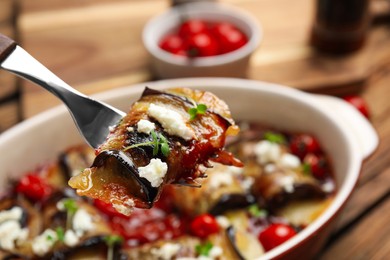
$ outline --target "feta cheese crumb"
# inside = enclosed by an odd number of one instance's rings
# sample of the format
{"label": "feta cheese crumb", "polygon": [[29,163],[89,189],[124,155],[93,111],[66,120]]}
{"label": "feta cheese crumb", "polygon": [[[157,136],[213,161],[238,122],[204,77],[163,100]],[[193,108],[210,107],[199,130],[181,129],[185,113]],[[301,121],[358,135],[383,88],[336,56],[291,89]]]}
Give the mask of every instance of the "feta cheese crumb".
{"label": "feta cheese crumb", "polygon": [[150,134],[151,131],[155,129],[155,124],[151,122],[148,120],[141,119],[137,124],[137,128],[138,132],[148,134]]}
{"label": "feta cheese crumb", "polygon": [[81,208],[77,210],[73,218],[73,222],[72,224],[73,228],[76,232],[77,233],[81,233],[89,231],[93,229],[94,227],[94,225],[92,221],[92,216],[84,209]]}
{"label": "feta cheese crumb", "polygon": [[252,177],[248,176],[244,178],[241,182],[241,184],[240,182],[242,188],[246,191],[250,191],[255,181],[256,180]]}
{"label": "feta cheese crumb", "polygon": [[19,207],[16,206],[8,210],[1,211],[0,214],[0,223],[9,220],[20,220],[22,216],[23,212],[23,210]]}
{"label": "feta cheese crumb", "polygon": [[226,166],[226,167],[228,171],[228,173],[229,173],[236,176],[242,175],[244,172],[244,168],[242,167],[230,166]]}
{"label": "feta cheese crumb", "polygon": [[153,248],[151,252],[153,252],[151,253],[157,257],[157,258],[165,260],[169,260],[173,258],[179,251],[180,249],[180,245],[178,244],[171,243],[167,243],[162,246],[163,247],[157,248]]}
{"label": "feta cheese crumb", "polygon": [[217,246],[213,246],[209,253],[209,257],[213,259],[214,259],[222,255],[223,251],[221,247]]}
{"label": "feta cheese crumb", "polygon": [[162,106],[156,105],[152,103],[148,109],[148,114],[159,122],[167,133],[171,135],[175,135],[180,137],[187,141],[194,138],[194,132],[186,123],[180,113]]}
{"label": "feta cheese crumb", "polygon": [[135,204],[134,200],[130,199],[128,199],[122,204],[118,204],[114,202],[112,204],[115,209],[119,212],[127,216],[129,216],[131,214],[134,209]]}
{"label": "feta cheese crumb", "polygon": [[217,216],[216,219],[217,222],[220,227],[224,229],[228,228],[231,224],[228,218],[224,216],[220,215],[222,216]]}
{"label": "feta cheese crumb", "polygon": [[262,140],[257,143],[254,148],[254,152],[256,156],[257,161],[261,164],[264,165],[270,163],[276,163],[279,159],[281,155],[281,150],[279,145],[268,141],[266,140]]}
{"label": "feta cheese crumb", "polygon": [[208,182],[209,186],[208,186],[211,190],[215,190],[219,188],[224,186],[228,186],[232,184],[233,183],[233,179],[232,175],[224,173],[225,172],[214,172],[213,174],[209,176]]}
{"label": "feta cheese crumb", "polygon": [[290,193],[294,192],[294,178],[291,176],[285,176],[281,178],[280,177],[279,182],[283,187],[286,192]]}
{"label": "feta cheese crumb", "polygon": [[168,167],[166,163],[157,158],[157,159],[153,158],[147,166],[141,167],[138,168],[139,174],[139,176],[145,178],[150,182],[153,187],[158,187],[161,185],[166,174],[168,169]]}
{"label": "feta cheese crumb", "polygon": [[327,182],[325,182],[322,186],[323,191],[329,193],[333,192],[335,190],[335,186],[333,182],[329,181]]}
{"label": "feta cheese crumb", "polygon": [[7,250],[11,250],[15,249],[15,243],[17,242],[26,240],[28,235],[28,229],[24,228],[21,228],[19,221],[15,220],[9,220],[0,224],[0,248]]}
{"label": "feta cheese crumb", "polygon": [[42,256],[46,254],[53,246],[57,240],[57,235],[55,231],[51,229],[46,229],[43,233],[38,236],[34,238],[32,245],[33,252],[39,256]]}
{"label": "feta cheese crumb", "polygon": [[265,165],[264,169],[265,173],[269,173],[268,174],[275,172],[277,168],[275,164],[268,164],[266,165]]}
{"label": "feta cheese crumb", "polygon": [[64,242],[67,246],[72,247],[76,245],[79,241],[79,238],[76,233],[72,230],[67,230],[65,233],[64,238]]}
{"label": "feta cheese crumb", "polygon": [[125,129],[129,132],[133,132],[134,130],[134,128],[130,126]]}
{"label": "feta cheese crumb", "polygon": [[288,153],[286,153],[282,155],[279,161],[280,165],[283,167],[289,168],[291,169],[298,168],[301,164],[301,163],[300,159],[296,156],[292,154]]}

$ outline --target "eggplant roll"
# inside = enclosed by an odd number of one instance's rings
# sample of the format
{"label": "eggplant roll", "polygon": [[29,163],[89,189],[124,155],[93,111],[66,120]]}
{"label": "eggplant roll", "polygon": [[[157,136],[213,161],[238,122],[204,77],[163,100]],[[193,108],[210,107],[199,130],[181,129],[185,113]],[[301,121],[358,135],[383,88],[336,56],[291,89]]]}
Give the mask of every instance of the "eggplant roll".
{"label": "eggplant roll", "polygon": [[228,165],[242,166],[241,162],[223,149],[227,135],[236,135],[239,129],[234,123],[227,105],[212,93],[184,88],[172,89],[163,92],[146,88],[138,101],[133,104],[129,112],[111,132],[106,141],[96,151],[97,155],[91,167],[72,177],[69,182],[70,186],[77,189],[77,194],[99,199],[112,204],[118,211],[124,214],[130,214],[132,207],[150,208],[157,199],[164,186],[168,184],[178,184],[190,186],[201,186],[195,179],[206,177],[205,171],[210,165],[209,160]]}

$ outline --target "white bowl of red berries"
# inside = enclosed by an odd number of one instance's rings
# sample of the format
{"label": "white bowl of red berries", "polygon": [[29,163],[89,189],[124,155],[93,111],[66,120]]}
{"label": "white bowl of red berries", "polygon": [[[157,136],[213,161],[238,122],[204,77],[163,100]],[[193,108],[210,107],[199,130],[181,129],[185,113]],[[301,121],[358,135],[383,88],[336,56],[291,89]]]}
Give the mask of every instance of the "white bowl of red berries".
{"label": "white bowl of red berries", "polygon": [[245,77],[251,55],[258,48],[262,35],[258,21],[250,14],[237,8],[228,5],[212,2],[200,2],[181,5],[171,8],[162,14],[150,20],[146,25],[143,32],[143,42],[152,59],[152,67],[156,76],[162,78],[217,76]]}

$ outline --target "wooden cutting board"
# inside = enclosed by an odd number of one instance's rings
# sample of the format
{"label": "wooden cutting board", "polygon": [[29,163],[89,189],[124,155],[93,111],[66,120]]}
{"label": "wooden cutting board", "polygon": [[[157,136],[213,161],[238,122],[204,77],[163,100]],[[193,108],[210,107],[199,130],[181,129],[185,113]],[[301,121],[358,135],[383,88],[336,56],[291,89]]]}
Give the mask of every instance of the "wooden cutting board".
{"label": "wooden cutting board", "polygon": [[[149,19],[169,8],[169,0],[134,0],[130,1],[118,0],[113,1],[103,0],[96,1],[22,0],[19,23],[24,47],[39,60],[63,79],[83,92],[89,94],[117,87],[156,79],[149,71],[149,57],[142,44],[141,37],[143,27]],[[381,71],[382,66],[390,62],[390,33],[388,27],[376,27],[370,30],[366,45],[360,50],[352,55],[335,57],[318,53],[308,45],[308,38],[312,24],[314,0],[295,0],[293,5],[290,0],[220,0],[223,2],[247,11],[254,15],[261,25],[264,33],[264,39],[252,58],[248,78],[283,84],[306,91],[341,95],[360,91],[372,75]],[[30,84],[24,84],[23,103],[24,116],[29,117],[59,102],[39,88]]]}

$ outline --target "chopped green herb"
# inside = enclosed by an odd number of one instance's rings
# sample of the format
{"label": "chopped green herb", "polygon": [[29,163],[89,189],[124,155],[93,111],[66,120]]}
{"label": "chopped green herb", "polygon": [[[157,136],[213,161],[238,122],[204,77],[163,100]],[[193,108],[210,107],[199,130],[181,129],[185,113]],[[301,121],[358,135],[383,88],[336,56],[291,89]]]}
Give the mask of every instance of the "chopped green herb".
{"label": "chopped green herb", "polygon": [[70,229],[72,227],[72,223],[73,217],[77,210],[78,210],[78,206],[75,200],[71,198],[67,198],[69,199],[64,199],[63,202],[64,208],[65,208],[67,212],[66,227],[68,229]]}
{"label": "chopped green herb", "polygon": [[265,132],[264,135],[264,139],[270,142],[280,144],[284,144],[286,143],[286,139],[284,135],[278,133],[272,132]]}
{"label": "chopped green herb", "polygon": [[197,104],[196,107],[192,108],[189,109],[188,112],[190,116],[190,120],[194,120],[197,116],[197,115],[201,114],[205,114],[207,110],[207,106],[204,104]]}
{"label": "chopped green herb", "polygon": [[55,231],[56,231],[57,237],[58,240],[62,242],[65,240],[65,233],[63,228],[61,227],[57,227]]}
{"label": "chopped green herb", "polygon": [[209,254],[212,248],[213,248],[213,244],[209,241],[205,242],[207,243],[201,244],[196,245],[195,249],[198,255],[201,256],[209,256]]}
{"label": "chopped green herb", "polygon": [[119,244],[123,242],[123,238],[121,236],[117,235],[109,235],[104,237],[104,240],[107,245],[108,246],[112,246],[116,244]]}
{"label": "chopped green herb", "polygon": [[63,202],[64,207],[68,213],[72,215],[75,214],[78,209],[78,206],[75,200],[70,198],[66,199],[64,199]]}
{"label": "chopped green herb", "polygon": [[114,258],[114,246],[123,242],[123,238],[121,236],[117,235],[108,235],[103,238],[105,242],[106,243],[108,248],[107,255],[107,260],[113,260]]}
{"label": "chopped green herb", "polygon": [[46,239],[49,241],[54,241],[54,237],[49,234],[50,235],[47,235]]}
{"label": "chopped green herb", "polygon": [[252,204],[254,205],[249,206],[248,210],[251,215],[255,217],[265,217],[267,215],[267,211],[263,209],[262,209],[256,204]]}
{"label": "chopped green herb", "polygon": [[166,138],[166,137],[161,134],[157,135],[158,134],[154,131],[151,131],[152,141],[135,144],[128,146],[124,148],[124,151],[126,151],[133,148],[143,146],[152,146],[153,148],[153,155],[156,156],[161,150],[161,152],[166,158],[169,154],[170,150],[168,142]]}
{"label": "chopped green herb", "polygon": [[311,168],[310,164],[306,163],[303,163],[302,166],[302,170],[304,174],[309,176],[312,175]]}

